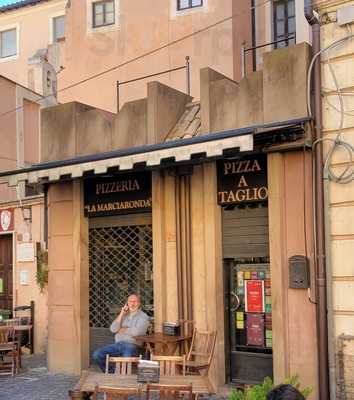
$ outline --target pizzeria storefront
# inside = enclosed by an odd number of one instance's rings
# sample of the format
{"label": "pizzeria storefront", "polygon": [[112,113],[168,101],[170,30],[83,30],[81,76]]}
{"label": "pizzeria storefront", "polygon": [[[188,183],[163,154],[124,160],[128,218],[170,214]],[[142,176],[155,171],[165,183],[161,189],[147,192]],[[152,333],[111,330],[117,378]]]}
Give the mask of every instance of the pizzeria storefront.
{"label": "pizzeria storefront", "polygon": [[[292,373],[281,366],[299,344],[297,313],[301,311],[303,332],[314,332],[314,311],[307,300],[307,290],[292,289],[289,274],[289,256],[304,253],[302,236],[304,231],[303,208],[304,175],[297,173],[308,157],[301,150],[282,153],[253,151],[254,133],[233,131],[228,138],[216,139],[215,146],[220,148],[219,160],[205,159],[163,167],[123,172],[108,167],[105,173],[92,174],[93,163],[81,163],[83,178],[69,179],[60,169],[69,166],[54,166],[45,172],[56,180],[47,184],[49,263],[49,325],[48,362],[51,370],[80,370],[88,366],[93,349],[113,340],[107,328],[130,292],[141,293],[143,306],[154,321],[155,330],[160,330],[163,322],[181,319],[193,319],[199,329],[217,330],[217,341],[213,363],[209,373],[216,386],[229,382],[239,384],[260,382],[265,376],[288,376]],[[104,158],[95,162],[99,171],[108,160]],[[32,179],[38,170],[27,171],[26,179]],[[124,162],[124,154],[115,157],[115,163]],[[195,151],[200,154],[200,145],[206,146],[204,140]],[[317,338],[309,333],[308,342]],[[148,160],[153,151],[144,153]],[[297,236],[289,235],[291,230],[297,232]],[[165,158],[160,148],[159,157]],[[66,178],[57,181],[58,175]],[[197,144],[193,140],[188,146]]]}
{"label": "pizzeria storefront", "polygon": [[[78,373],[90,365],[92,350],[112,339],[107,330],[112,318],[123,304],[128,293],[136,291],[141,294],[144,308],[153,319],[155,331],[161,331],[163,321],[193,320],[199,330],[217,330],[214,358],[208,373],[216,392],[226,384],[252,384],[272,375],[276,383],[298,373],[302,384],[313,388],[313,400],[317,393],[317,337],[313,254],[311,152],[306,145],[312,122],[306,115],[306,90],[299,91],[299,80],[306,82],[306,61],[297,68],[286,69],[290,59],[292,65],[306,58],[306,46],[295,46],[280,52],[284,57],[264,66],[270,77],[288,73],[287,81],[297,83],[284,89],[255,75],[235,91],[235,84],[228,79],[213,80],[216,75],[208,69],[201,76],[202,97],[200,103],[191,103],[190,97],[156,82],[144,101],[150,105],[137,112],[134,104],[127,103],[117,116],[90,109],[97,122],[93,127],[86,121],[86,106],[78,103],[53,107],[42,112],[43,142],[52,144],[44,150],[43,163],[27,169],[0,174],[1,181],[16,186],[19,182],[42,183],[46,186],[46,210],[48,218],[48,366],[50,371]],[[235,119],[235,103],[252,105],[252,121],[246,124]],[[293,109],[282,108],[283,100],[291,95],[297,99]],[[69,130],[62,122],[77,119],[75,129]],[[268,107],[269,99],[280,102],[278,107]],[[274,110],[281,110],[286,117],[280,119]],[[85,141],[79,126],[85,126]],[[230,95],[223,95],[226,86]],[[64,140],[73,146],[63,146]]]}

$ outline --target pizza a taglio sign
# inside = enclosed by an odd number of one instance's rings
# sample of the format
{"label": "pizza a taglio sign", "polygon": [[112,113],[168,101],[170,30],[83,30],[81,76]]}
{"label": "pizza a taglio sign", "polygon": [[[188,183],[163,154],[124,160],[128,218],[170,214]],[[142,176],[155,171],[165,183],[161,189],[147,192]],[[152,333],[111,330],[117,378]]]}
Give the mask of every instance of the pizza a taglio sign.
{"label": "pizza a taglio sign", "polygon": [[258,155],[251,155],[242,159],[226,159],[218,162],[218,204],[222,206],[234,205],[246,203],[252,203],[266,201],[268,198],[267,175],[267,168],[266,155],[260,154]]}
{"label": "pizza a taglio sign", "polygon": [[151,211],[152,206],[151,189],[151,174],[147,172],[123,174],[112,177],[99,177],[85,180],[84,185],[84,214],[89,217],[104,216],[108,216],[122,214],[147,212]]}

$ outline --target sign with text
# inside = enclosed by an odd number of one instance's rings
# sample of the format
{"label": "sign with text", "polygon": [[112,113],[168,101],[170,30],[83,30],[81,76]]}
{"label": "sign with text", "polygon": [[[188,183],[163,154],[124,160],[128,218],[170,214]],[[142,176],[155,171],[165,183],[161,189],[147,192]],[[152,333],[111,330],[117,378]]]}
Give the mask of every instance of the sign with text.
{"label": "sign with text", "polygon": [[104,178],[96,178],[84,180],[84,210],[85,216],[91,217],[106,216],[121,214],[150,212],[152,207],[151,188],[151,174],[148,172],[142,172],[140,173],[135,173],[118,175],[114,177]]}
{"label": "sign with text", "polygon": [[267,168],[266,155],[261,154],[257,155],[251,155],[244,159],[226,159],[218,162],[218,205],[225,206],[234,204],[251,203],[265,201],[268,199],[267,175]]}
{"label": "sign with text", "polygon": [[252,313],[264,313],[264,280],[245,280],[245,311]]}

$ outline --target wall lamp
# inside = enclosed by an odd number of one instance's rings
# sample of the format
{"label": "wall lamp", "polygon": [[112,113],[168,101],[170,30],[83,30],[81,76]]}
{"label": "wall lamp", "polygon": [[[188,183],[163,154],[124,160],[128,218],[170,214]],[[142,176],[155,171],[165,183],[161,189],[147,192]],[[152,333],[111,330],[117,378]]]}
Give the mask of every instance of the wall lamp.
{"label": "wall lamp", "polygon": [[32,221],[32,210],[31,206],[23,206],[22,209],[22,214],[24,221],[31,223]]}

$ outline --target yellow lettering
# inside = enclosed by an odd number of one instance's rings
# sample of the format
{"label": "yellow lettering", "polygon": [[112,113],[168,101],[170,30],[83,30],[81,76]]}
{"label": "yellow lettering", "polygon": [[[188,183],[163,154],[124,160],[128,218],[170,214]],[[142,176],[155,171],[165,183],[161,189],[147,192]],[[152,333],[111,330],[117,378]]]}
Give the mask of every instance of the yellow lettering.
{"label": "yellow lettering", "polygon": [[261,171],[261,169],[257,159],[255,159],[252,166],[251,171]]}
{"label": "yellow lettering", "polygon": [[226,202],[231,203],[231,202],[235,202],[235,197],[233,191],[230,191],[228,194],[228,196]]}
{"label": "yellow lettering", "polygon": [[237,187],[247,187],[248,185],[246,181],[244,176],[241,176],[239,183]]}
{"label": "yellow lettering", "polygon": [[246,191],[242,189],[238,189],[240,190],[237,190],[235,194],[236,194],[236,199],[239,203],[240,202],[244,201],[246,197],[245,192]]}
{"label": "yellow lettering", "polygon": [[219,195],[219,199],[220,203],[225,203],[226,201],[225,197],[227,193],[225,190],[224,192],[220,192],[218,193]]}
{"label": "yellow lettering", "polygon": [[268,197],[268,188],[266,187],[262,187],[258,189],[258,198],[261,200],[266,200]]}
{"label": "yellow lettering", "polygon": [[230,173],[230,171],[232,168],[233,163],[229,162],[225,162],[224,165],[224,175],[226,175]]}

